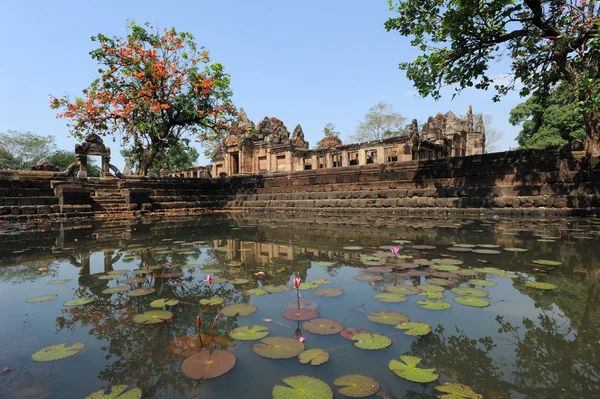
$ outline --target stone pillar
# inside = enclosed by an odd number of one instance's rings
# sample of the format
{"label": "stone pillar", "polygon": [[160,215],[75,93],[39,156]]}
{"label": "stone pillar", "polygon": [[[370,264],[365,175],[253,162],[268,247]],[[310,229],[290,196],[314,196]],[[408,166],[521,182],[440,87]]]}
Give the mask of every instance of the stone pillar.
{"label": "stone pillar", "polygon": [[340,152],[341,162],[342,167],[346,167],[349,166],[349,152]]}
{"label": "stone pillar", "polygon": [[112,177],[109,167],[110,161],[111,158],[108,156],[102,156],[102,168],[101,177],[105,178],[108,177]]}
{"label": "stone pillar", "polygon": [[77,176],[79,178],[87,178],[87,155],[83,154],[77,154],[79,169]]}
{"label": "stone pillar", "polygon": [[333,161],[331,152],[327,152],[325,158],[326,159],[325,166],[327,168],[332,168],[333,166]]}
{"label": "stone pillar", "polygon": [[360,149],[359,152],[359,165],[365,165],[366,163],[366,150],[364,149]]}
{"label": "stone pillar", "polygon": [[318,159],[317,155],[312,155],[311,157],[312,169],[318,169]]}

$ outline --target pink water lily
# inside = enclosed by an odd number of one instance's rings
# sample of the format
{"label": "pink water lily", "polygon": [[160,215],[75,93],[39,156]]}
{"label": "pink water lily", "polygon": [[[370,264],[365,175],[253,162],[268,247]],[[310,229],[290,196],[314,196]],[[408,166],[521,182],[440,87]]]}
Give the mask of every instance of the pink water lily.
{"label": "pink water lily", "polygon": [[297,340],[300,342],[304,342],[305,340],[305,338],[303,337],[301,337]]}
{"label": "pink water lily", "polygon": [[401,248],[395,247],[391,249],[391,252],[395,255],[397,255],[399,253],[400,249]]}
{"label": "pink water lily", "polygon": [[300,289],[299,288],[301,284],[301,278],[294,278],[293,281],[294,286],[296,289]]}
{"label": "pink water lily", "polygon": [[263,318],[262,321],[266,322],[270,322],[273,320],[268,318]]}
{"label": "pink water lily", "polygon": [[206,283],[210,286],[211,284],[212,278],[210,274],[207,274],[206,278],[203,280],[202,281]]}

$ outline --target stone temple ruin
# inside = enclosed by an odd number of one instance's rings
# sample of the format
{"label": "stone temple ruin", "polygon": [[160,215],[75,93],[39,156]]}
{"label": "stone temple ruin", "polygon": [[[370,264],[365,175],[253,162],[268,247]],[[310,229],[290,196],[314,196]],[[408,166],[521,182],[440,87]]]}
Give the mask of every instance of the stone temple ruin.
{"label": "stone temple ruin", "polygon": [[227,175],[252,174],[262,174],[274,172],[289,172],[316,169],[344,167],[358,165],[432,159],[485,154],[485,131],[482,114],[473,114],[470,105],[465,118],[460,118],[450,111],[445,114],[437,113],[434,117],[430,117],[420,131],[417,122],[414,118],[404,135],[373,142],[345,144],[337,137],[327,136],[320,141],[316,149],[309,149],[309,144],[304,138],[302,127],[298,124],[291,134],[280,119],[266,117],[256,125],[249,120],[242,108],[237,122],[228,133],[223,143],[218,147],[216,156],[212,165],[212,176],[217,177],[223,173]]}

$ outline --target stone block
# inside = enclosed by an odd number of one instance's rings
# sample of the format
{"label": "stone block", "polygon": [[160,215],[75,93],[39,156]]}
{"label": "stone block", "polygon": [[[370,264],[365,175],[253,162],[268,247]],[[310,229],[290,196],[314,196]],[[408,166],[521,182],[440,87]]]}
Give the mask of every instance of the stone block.
{"label": "stone block", "polygon": [[37,213],[37,207],[35,206],[21,206],[22,214],[27,215],[33,215]]}
{"label": "stone block", "polygon": [[40,205],[42,206],[37,206],[37,214],[50,214],[51,212],[51,207],[48,205]]}

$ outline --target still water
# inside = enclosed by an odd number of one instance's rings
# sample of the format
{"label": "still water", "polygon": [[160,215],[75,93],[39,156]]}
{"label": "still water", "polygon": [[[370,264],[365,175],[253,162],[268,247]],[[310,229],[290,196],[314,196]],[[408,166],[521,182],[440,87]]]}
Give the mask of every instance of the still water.
{"label": "still water", "polygon": [[[21,225],[0,224],[0,398],[84,398],[100,390],[122,385],[137,389],[130,397],[157,398],[272,398],[274,390],[284,398],[344,398],[338,377],[357,374],[371,378],[354,380],[359,392],[346,391],[348,397],[395,398],[437,398],[445,394],[435,389],[448,381],[463,384],[483,398],[600,398],[600,219],[493,219],[396,218],[372,216],[327,218],[322,216],[233,214],[161,219]],[[44,361],[42,349],[64,343],[70,348],[61,360]],[[414,331],[397,328],[409,320],[420,323]],[[165,311],[146,318],[138,316],[152,310]],[[299,291],[294,288],[294,276],[302,279]],[[246,326],[253,329],[249,334],[236,335]],[[189,357],[207,355],[195,364]],[[67,302],[81,297],[86,304]],[[294,376],[307,376],[313,379],[287,379]]]}

